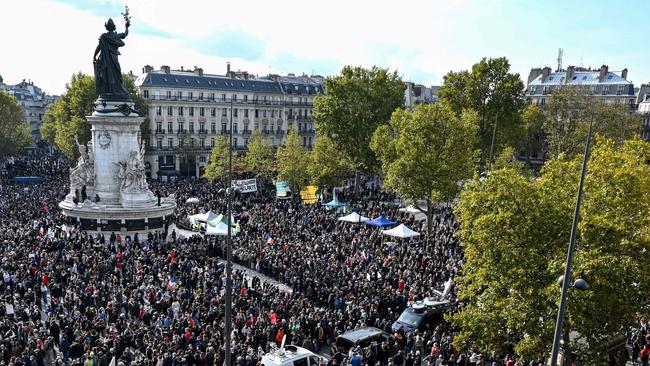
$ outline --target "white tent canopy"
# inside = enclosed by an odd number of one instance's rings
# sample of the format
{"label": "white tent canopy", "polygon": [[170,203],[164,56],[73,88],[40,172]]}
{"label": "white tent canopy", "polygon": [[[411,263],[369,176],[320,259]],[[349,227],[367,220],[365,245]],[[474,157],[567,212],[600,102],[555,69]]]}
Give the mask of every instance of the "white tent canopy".
{"label": "white tent canopy", "polygon": [[[205,235],[227,236],[228,235],[227,230],[228,232],[228,225],[222,222],[219,222],[216,226],[212,226],[208,225],[206,229]],[[231,232],[232,236],[235,236],[235,231],[237,231],[233,228]]]}
{"label": "white tent canopy", "polygon": [[361,216],[357,213],[356,212],[352,212],[351,214],[338,218],[339,221],[344,221],[348,222],[357,223],[369,221],[368,217]]}
{"label": "white tent canopy", "polygon": [[401,224],[393,229],[381,231],[385,235],[401,238],[408,238],[420,236],[420,233],[418,233],[412,230],[403,224]]}
{"label": "white tent canopy", "polygon": [[191,224],[193,224],[197,222],[201,222],[206,223],[214,220],[218,217],[217,214],[212,211],[208,211],[207,213],[198,214],[189,216],[189,220]]}

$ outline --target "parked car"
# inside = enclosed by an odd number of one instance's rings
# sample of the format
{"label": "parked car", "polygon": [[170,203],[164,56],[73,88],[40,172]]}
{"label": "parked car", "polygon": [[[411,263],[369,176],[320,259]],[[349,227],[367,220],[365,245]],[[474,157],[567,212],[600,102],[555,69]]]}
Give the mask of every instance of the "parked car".
{"label": "parked car", "polygon": [[355,348],[359,346],[363,348],[368,346],[373,342],[380,344],[385,341],[393,338],[394,336],[377,328],[371,327],[362,327],[351,331],[346,332],[339,336],[336,341],[336,345],[340,352],[347,352],[351,349]]}
{"label": "parked car", "polygon": [[291,345],[287,345],[287,346],[276,349],[262,356],[262,364],[266,366],[318,366],[322,359],[325,363],[326,359],[304,348]]}
{"label": "parked car", "polygon": [[405,309],[394,323],[393,323],[391,328],[393,332],[402,331],[406,334],[410,333],[416,330],[420,330],[431,329],[443,320],[444,313],[451,308],[450,302],[445,300],[439,301],[431,297],[421,301],[417,302]]}

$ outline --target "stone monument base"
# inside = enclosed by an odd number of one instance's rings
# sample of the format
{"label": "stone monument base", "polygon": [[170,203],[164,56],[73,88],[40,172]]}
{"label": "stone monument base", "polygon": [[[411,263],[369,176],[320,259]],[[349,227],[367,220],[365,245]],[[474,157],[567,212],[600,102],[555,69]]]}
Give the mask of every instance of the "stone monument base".
{"label": "stone monument base", "polygon": [[82,203],[76,204],[72,201],[73,195],[69,195],[59,205],[66,217],[66,224],[70,226],[76,226],[81,230],[93,235],[100,233],[105,235],[107,240],[111,233],[119,233],[124,237],[129,234],[132,238],[137,232],[141,239],[145,239],[148,233],[163,232],[168,225],[174,221],[174,210],[176,206],[175,199],[171,197],[161,199],[161,205],[157,206],[157,199],[144,204],[125,207],[121,205],[115,205],[105,204],[101,202],[95,203],[88,200]]}

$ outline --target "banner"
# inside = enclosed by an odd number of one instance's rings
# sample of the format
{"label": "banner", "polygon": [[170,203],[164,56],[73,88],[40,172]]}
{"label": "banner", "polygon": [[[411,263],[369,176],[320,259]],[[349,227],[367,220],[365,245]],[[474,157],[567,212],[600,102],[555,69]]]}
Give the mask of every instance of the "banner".
{"label": "banner", "polygon": [[255,192],[257,191],[256,178],[252,178],[254,179],[236,180],[232,181],[232,187],[234,188],[238,191],[242,193],[246,193]]}
{"label": "banner", "polygon": [[317,203],[318,201],[317,193],[318,187],[313,185],[309,185],[304,188],[300,193],[301,198],[304,203],[313,204],[313,203]]}
{"label": "banner", "polygon": [[284,198],[288,196],[288,192],[290,192],[290,190],[287,183],[282,181],[277,181],[276,184],[276,188],[277,194],[276,192],[276,197],[280,197]]}

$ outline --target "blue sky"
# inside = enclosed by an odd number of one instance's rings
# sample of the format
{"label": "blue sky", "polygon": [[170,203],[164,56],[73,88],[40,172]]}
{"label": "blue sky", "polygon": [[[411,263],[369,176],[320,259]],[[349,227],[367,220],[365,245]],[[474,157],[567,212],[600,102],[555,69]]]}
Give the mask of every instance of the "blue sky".
{"label": "blue sky", "polygon": [[0,59],[0,74],[8,84],[30,79],[51,93],[62,93],[70,76],[76,72],[92,73],[91,57],[105,20],[113,16],[120,32],[124,29],[121,14],[124,4],[129,6],[133,17],[131,29],[121,56],[122,69],[138,74],[146,63],[158,69],[163,64],[174,68],[200,66],[208,73],[224,74],[226,61],[230,61],[234,68],[261,75],[269,72],[335,74],[345,65],[380,66],[398,70],[404,79],[431,85],[441,84],[445,73],[469,68],[482,57],[507,56],[514,70],[525,79],[531,67],[548,66],[555,67],[558,48],[564,48],[564,66],[572,65],[597,67],[607,63],[611,70],[629,69],[628,78],[638,84],[650,81],[647,15],[650,11],[650,1],[475,1],[465,0],[443,1],[351,1],[335,0],[315,2],[291,0],[269,2],[250,0],[244,3],[231,1],[119,0],[22,0],[3,3],[3,15],[0,27],[3,55]]}

